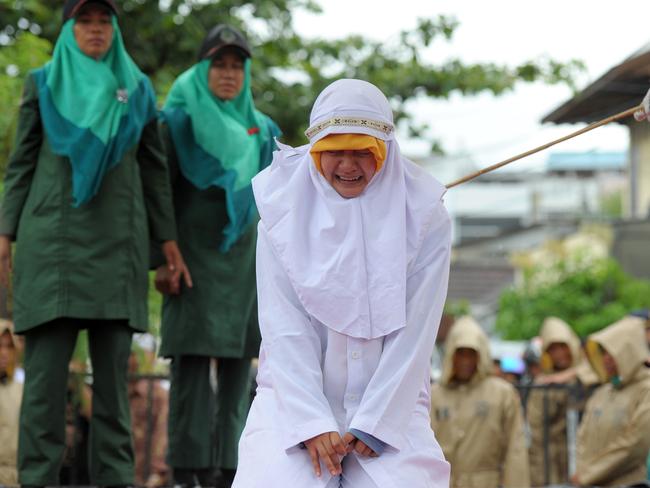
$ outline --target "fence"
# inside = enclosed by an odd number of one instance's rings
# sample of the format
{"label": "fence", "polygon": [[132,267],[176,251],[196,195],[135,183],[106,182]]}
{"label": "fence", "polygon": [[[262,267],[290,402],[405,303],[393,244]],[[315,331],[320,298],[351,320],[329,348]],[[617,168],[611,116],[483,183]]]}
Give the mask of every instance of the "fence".
{"label": "fence", "polygon": [[566,477],[567,481],[576,472],[576,451],[578,426],[583,412],[586,401],[593,392],[595,387],[584,388],[579,382],[565,385],[561,384],[537,385],[533,384],[527,385],[515,385],[520,395],[525,418],[530,429],[528,410],[532,392],[540,392],[541,398],[537,395],[533,400],[540,401],[542,409],[541,438],[543,450],[543,480],[545,487],[553,481],[550,476],[551,458],[551,403],[559,397],[556,393],[561,393],[563,401],[559,409],[564,410],[566,447],[566,464],[567,470]]}
{"label": "fence", "polygon": [[[542,411],[542,441],[543,447],[544,481],[545,486],[551,484],[549,469],[551,456],[550,448],[551,444],[551,425],[549,413],[553,406],[558,391],[566,395],[566,426],[567,480],[575,472],[576,460],[576,446],[578,425],[583,412],[585,402],[595,388],[585,388],[577,384],[570,385],[515,385],[520,395],[524,414],[527,418],[529,403],[532,393],[537,391],[537,400],[541,401]],[[135,375],[130,377],[130,381],[147,381],[146,408],[147,410],[145,440],[143,452],[136,455],[143,455],[144,459],[136,459],[136,463],[142,463],[142,476],[145,480],[151,475],[154,430],[154,390],[156,382],[169,380],[166,375]],[[65,479],[61,478],[64,484],[77,485],[85,485],[89,481],[81,476],[88,469],[83,464],[86,458],[78,449],[72,451],[75,455],[69,468],[70,475]],[[172,484],[172,479],[167,479],[165,484]]]}
{"label": "fence", "polygon": [[[61,484],[66,485],[89,485],[88,471],[87,446],[89,430],[89,413],[83,405],[84,389],[90,392],[89,375],[82,373],[70,373],[70,381],[66,425],[66,449],[61,474]],[[130,387],[142,382],[146,383],[144,398],[134,399],[133,394],[129,398],[130,402],[136,401],[140,402],[144,401],[144,425],[140,424],[141,416],[137,413],[143,409],[136,407],[136,418],[131,417],[134,434],[136,429],[144,429],[144,435],[140,446],[139,438],[135,443],[136,476],[141,485],[152,474],[153,456],[158,446],[154,446],[155,438],[160,442],[160,437],[155,433],[158,412],[154,412],[156,388],[161,389],[160,383],[168,380],[168,375],[145,374],[129,375],[129,383]],[[164,484],[171,484],[171,479],[163,479]],[[164,436],[166,444],[166,428],[167,418],[164,422],[165,429]],[[132,404],[131,409],[133,414],[134,409]]]}

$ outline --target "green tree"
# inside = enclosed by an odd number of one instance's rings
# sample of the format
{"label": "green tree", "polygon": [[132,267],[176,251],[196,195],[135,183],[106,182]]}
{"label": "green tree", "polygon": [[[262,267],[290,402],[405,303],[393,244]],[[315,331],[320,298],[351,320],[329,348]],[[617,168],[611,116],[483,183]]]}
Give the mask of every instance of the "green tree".
{"label": "green tree", "polygon": [[624,197],[626,196],[622,190],[618,190],[601,196],[599,201],[600,211],[604,216],[612,218],[621,218],[623,215],[623,205]]}
{"label": "green tree", "polygon": [[[409,124],[405,103],[419,96],[444,98],[455,92],[474,94],[486,90],[498,95],[512,89],[518,81],[572,84],[573,75],[583,66],[577,61],[561,63],[551,60],[536,60],[512,67],[488,63],[467,65],[459,60],[451,60],[437,66],[422,60],[420,53],[435,42],[451,40],[458,21],[445,16],[419,20],[415,30],[402,32],[391,42],[377,42],[353,34],[337,40],[309,39],[298,36],[293,25],[293,13],[301,9],[318,13],[321,7],[314,0],[259,0],[252,2],[237,0],[123,0],[120,26],[129,51],[143,71],[151,77],[162,101],[175,77],[194,63],[199,46],[207,31],[218,23],[231,23],[246,33],[254,47],[253,89],[258,107],[277,121],[284,133],[284,141],[302,145],[310,108],[317,94],[330,82],[341,77],[362,78],[374,83],[390,96],[397,120],[406,122],[412,136],[422,136],[426,128]],[[9,156],[23,80],[29,69],[44,64],[59,33],[63,1],[39,0],[0,0],[0,177],[4,172],[4,164]],[[153,291],[150,297],[152,324],[158,324],[160,299]],[[439,148],[438,142],[432,141],[432,147]]]}
{"label": "green tree", "polygon": [[464,299],[453,301],[447,301],[444,306],[444,310],[443,313],[457,318],[467,315],[471,314],[471,305],[469,301]]}
{"label": "green tree", "polygon": [[560,278],[555,282],[547,282],[541,286],[530,284],[539,282],[537,274],[549,275],[548,266],[533,268],[526,273],[523,285],[504,291],[500,297],[499,310],[495,328],[507,340],[524,340],[536,336],[544,319],[549,316],[556,316],[568,322],[580,337],[584,337],[618,320],[634,309],[650,308],[650,281],[636,279],[626,274],[615,259],[605,258],[592,262],[589,266],[573,269],[563,261],[553,264],[551,272],[556,274]]}
{"label": "green tree", "polygon": [[20,104],[23,81],[23,75],[33,68],[41,65],[48,60],[51,49],[51,45],[48,40],[38,37],[28,31],[19,35],[11,45],[0,48],[0,175],[4,175],[4,169],[9,152],[13,142],[18,110]]}
{"label": "green tree", "polygon": [[[254,89],[258,106],[276,120],[284,132],[284,140],[292,144],[304,143],[303,133],[311,106],[317,94],[330,82],[341,77],[363,78],[374,83],[390,96],[397,120],[408,120],[405,103],[419,96],[444,98],[455,92],[474,94],[486,90],[498,95],[513,88],[518,81],[572,84],[574,73],[583,66],[577,61],[562,63],[547,59],[531,61],[512,67],[488,63],[466,64],[459,60],[450,60],[436,66],[422,60],[421,52],[439,40],[450,41],[458,24],[456,20],[445,16],[419,20],[414,30],[401,32],[393,41],[373,41],[354,34],[337,40],[309,39],[298,36],[293,26],[293,12],[301,9],[317,13],[321,10],[315,0],[259,0],[251,3],[238,0],[163,0],[159,1],[125,0],[122,5],[121,29],[130,52],[146,74],[151,76],[160,95],[164,96],[174,78],[194,62],[199,45],[207,30],[217,23],[226,22],[237,26],[246,32],[255,48],[254,73]],[[53,44],[60,28],[61,6],[52,7],[49,0],[0,0],[0,16],[5,24],[0,26],[0,44],[9,43],[25,31],[36,32]],[[421,136],[426,127],[409,126],[412,136]]]}

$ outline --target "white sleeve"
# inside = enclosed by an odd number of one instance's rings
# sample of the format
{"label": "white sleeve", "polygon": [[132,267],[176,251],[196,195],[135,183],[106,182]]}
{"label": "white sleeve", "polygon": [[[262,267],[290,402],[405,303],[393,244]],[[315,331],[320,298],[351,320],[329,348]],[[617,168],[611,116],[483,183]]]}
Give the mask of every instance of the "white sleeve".
{"label": "white sleeve", "polygon": [[282,445],[286,450],[324,432],[338,432],[339,428],[323,390],[322,359],[323,354],[321,340],[299,300],[283,268],[273,251],[271,242],[261,221],[258,227],[257,260],[257,277],[259,322],[266,359],[263,367],[268,367],[281,419],[278,419],[283,431]]}
{"label": "white sleeve", "polygon": [[416,262],[407,280],[406,326],[386,336],[379,364],[368,385],[350,427],[369,434],[398,450],[402,449],[406,440],[405,431],[416,404],[420,390],[429,373],[431,357],[447,293],[451,244],[450,231],[450,220],[445,208],[441,203],[427,236],[424,240]]}

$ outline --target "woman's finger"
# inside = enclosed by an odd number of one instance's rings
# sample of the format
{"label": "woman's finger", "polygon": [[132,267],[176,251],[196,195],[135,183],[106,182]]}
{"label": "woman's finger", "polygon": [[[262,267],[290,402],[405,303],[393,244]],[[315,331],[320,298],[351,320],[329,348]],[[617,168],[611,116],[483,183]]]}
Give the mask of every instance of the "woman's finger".
{"label": "woman's finger", "polygon": [[179,269],[173,272],[168,274],[166,279],[167,285],[168,290],[170,295],[178,295],[179,290],[180,286],[180,280],[181,274]]}
{"label": "woman's finger", "polygon": [[[326,448],[329,457],[333,465],[336,472],[335,474],[341,474],[341,469],[340,462],[341,458],[337,452],[335,447],[329,435],[324,440],[324,444]],[[335,438],[340,441],[340,436],[335,432]]]}
{"label": "woman's finger", "polygon": [[160,266],[156,271],[155,277],[154,281],[155,287],[160,293],[168,295],[172,293],[170,280],[172,276],[167,267],[168,266]]}
{"label": "woman's finger", "polygon": [[355,447],[356,452],[360,455],[365,457],[369,456],[371,452],[373,452],[365,443],[359,440],[357,440]]}
{"label": "woman's finger", "polygon": [[329,438],[330,436],[330,441],[335,452],[340,456],[344,456],[348,453],[346,448],[346,444],[340,436],[338,432],[331,432]]}
{"label": "woman's finger", "polygon": [[363,443],[359,441],[357,441],[357,442],[355,445],[355,452],[360,455],[363,455],[364,449],[365,447]]}
{"label": "woman's finger", "polygon": [[182,273],[185,284],[188,288],[192,288],[193,286],[193,282],[188,268],[183,262],[183,266],[182,269],[183,269]]}
{"label": "woman's finger", "polygon": [[180,253],[178,249],[177,245],[175,241],[165,241],[162,246],[162,251],[166,261],[167,266],[169,271],[173,272],[179,269],[179,265]]}
{"label": "woman's finger", "polygon": [[165,247],[163,251],[164,253],[165,258],[168,270],[171,272],[175,271],[176,267],[176,262],[174,250],[172,247]]}
{"label": "woman's finger", "polygon": [[168,295],[172,294],[171,293],[171,289],[168,281],[166,280],[156,283],[156,289],[163,294]]}
{"label": "woman's finger", "polygon": [[356,437],[352,434],[350,432],[346,432],[343,437],[342,440],[344,444],[346,447],[351,444],[352,444],[356,441]]}
{"label": "woman's finger", "polygon": [[328,439],[323,443],[319,443],[318,452],[321,458],[324,462],[329,472],[334,476],[340,474],[340,464],[338,456],[332,447]]}
{"label": "woman's finger", "polygon": [[307,447],[312,463],[314,470],[316,476],[319,477],[321,476],[321,470],[319,458],[317,450],[314,445],[311,445]]}

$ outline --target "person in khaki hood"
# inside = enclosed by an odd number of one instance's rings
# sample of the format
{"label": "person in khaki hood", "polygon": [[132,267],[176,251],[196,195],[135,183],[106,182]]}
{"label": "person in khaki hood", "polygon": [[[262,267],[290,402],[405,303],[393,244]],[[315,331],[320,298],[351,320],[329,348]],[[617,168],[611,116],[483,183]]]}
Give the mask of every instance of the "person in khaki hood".
{"label": "person in khaki hood", "polygon": [[16,342],[13,333],[13,323],[0,319],[0,486],[18,485],[16,465],[18,438],[18,421],[23,388],[21,383],[14,381],[14,376],[16,364]]}
{"label": "person in khaki hood", "polygon": [[447,459],[451,465],[451,486],[460,488],[521,487],[529,486],[528,456],[525,446],[525,438],[519,397],[514,387],[502,379],[491,375],[492,364],[487,336],[473,318],[465,316],[459,319],[452,328],[447,338],[441,383],[432,387],[431,425]]}
{"label": "person in khaki hood", "polygon": [[650,446],[650,371],[644,364],[648,356],[648,348],[645,338],[645,321],[637,317],[629,316],[590,336],[587,345],[587,354],[594,369],[605,384],[599,387],[588,401],[578,434],[577,449],[577,470],[571,481],[577,486],[625,486],[644,481],[646,477],[646,459]]}
{"label": "person in khaki hood", "polygon": [[[542,486],[550,484],[565,484],[568,480],[567,429],[566,415],[570,399],[568,389],[550,388],[546,390],[532,389],[527,400],[527,419],[531,434],[529,451],[531,478],[532,486]],[[566,322],[556,317],[549,317],[543,322],[540,334],[542,341],[541,367],[543,372],[535,380],[535,384],[550,384],[575,385],[578,380],[576,372],[580,369],[581,345],[578,337]],[[547,430],[545,436],[545,416],[547,423]],[[545,461],[545,451],[549,457]],[[544,451],[547,444],[548,450]]]}

